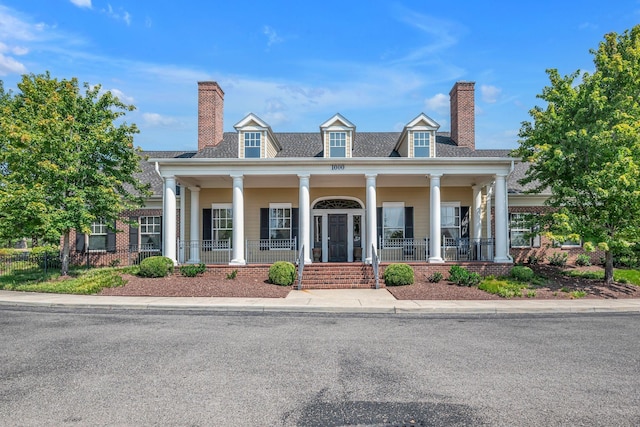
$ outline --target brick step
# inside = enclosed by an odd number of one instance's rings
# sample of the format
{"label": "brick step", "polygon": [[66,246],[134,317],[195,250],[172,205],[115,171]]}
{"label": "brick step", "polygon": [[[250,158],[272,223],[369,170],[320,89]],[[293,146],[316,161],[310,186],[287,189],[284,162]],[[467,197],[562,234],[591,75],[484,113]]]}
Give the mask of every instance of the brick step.
{"label": "brick step", "polygon": [[355,288],[364,289],[375,288],[375,280],[373,271],[371,266],[359,264],[329,263],[331,264],[317,264],[305,266],[303,272],[302,289],[353,289]]}

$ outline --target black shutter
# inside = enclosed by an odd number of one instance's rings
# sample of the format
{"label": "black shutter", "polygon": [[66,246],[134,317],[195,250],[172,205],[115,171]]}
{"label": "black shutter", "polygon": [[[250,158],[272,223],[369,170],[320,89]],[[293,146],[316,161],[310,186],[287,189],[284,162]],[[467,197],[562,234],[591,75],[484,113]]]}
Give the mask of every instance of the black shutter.
{"label": "black shutter", "polygon": [[460,219],[461,233],[460,237],[466,239],[470,238],[470,208],[467,206],[461,206],[460,209]]}
{"label": "black shutter", "polygon": [[260,208],[260,250],[268,250],[269,248],[268,242],[263,242],[269,239],[269,208]]}
{"label": "black shutter", "polygon": [[376,248],[378,247],[378,243],[381,237],[384,237],[382,236],[383,230],[383,208],[379,206],[376,210],[377,216],[376,214],[377,228],[377,237],[378,241],[376,242],[369,242],[369,244],[374,244]]}
{"label": "black shutter", "polygon": [[298,234],[299,234],[299,208],[292,208],[291,213],[291,238],[300,241]]}
{"label": "black shutter", "polygon": [[161,253],[164,253],[163,246],[163,218],[164,217],[160,216],[160,247]]}
{"label": "black shutter", "polygon": [[[202,218],[203,218],[202,223],[202,239],[206,241],[212,240],[212,208],[206,208],[201,211],[203,211]],[[195,240],[196,236],[189,237],[193,240]]]}
{"label": "black shutter", "polygon": [[76,232],[76,251],[79,252],[84,252],[85,250],[85,246],[86,234],[82,233]]}
{"label": "black shutter", "polygon": [[107,252],[116,252],[116,235],[115,230],[116,224],[114,220],[112,227],[113,228],[108,228],[107,233]]}
{"label": "black shutter", "polygon": [[130,224],[129,225],[129,251],[134,252],[139,251],[139,226],[135,226],[138,224],[138,217],[131,216],[133,217],[129,217]]}
{"label": "black shutter", "polygon": [[413,207],[405,207],[405,230],[404,237],[408,239],[412,239],[414,236],[414,226]]}

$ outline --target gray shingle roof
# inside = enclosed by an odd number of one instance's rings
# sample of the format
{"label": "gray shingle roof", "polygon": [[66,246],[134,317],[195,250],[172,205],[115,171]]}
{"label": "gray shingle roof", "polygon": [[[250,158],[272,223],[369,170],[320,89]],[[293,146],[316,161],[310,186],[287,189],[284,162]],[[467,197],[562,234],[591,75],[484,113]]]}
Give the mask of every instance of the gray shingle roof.
{"label": "gray shingle roof", "polygon": [[161,197],[162,195],[163,183],[161,178],[155,170],[155,164],[151,163],[146,160],[149,158],[189,158],[194,156],[196,152],[174,151],[143,151],[141,154],[141,160],[140,162],[141,172],[135,175],[142,183],[148,183],[151,185],[152,197]]}

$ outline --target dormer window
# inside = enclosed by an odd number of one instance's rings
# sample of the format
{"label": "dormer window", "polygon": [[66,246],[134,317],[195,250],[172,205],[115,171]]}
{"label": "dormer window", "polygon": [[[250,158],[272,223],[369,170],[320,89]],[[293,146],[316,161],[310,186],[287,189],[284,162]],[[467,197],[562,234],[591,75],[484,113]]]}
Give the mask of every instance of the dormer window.
{"label": "dormer window", "polygon": [[324,158],[352,158],[353,144],[355,136],[355,126],[340,114],[337,114],[322,124],[320,128],[322,135]]}
{"label": "dormer window", "polygon": [[234,126],[238,133],[238,158],[274,158],[282,148],[272,131],[269,125],[253,114],[249,114],[242,120]]}
{"label": "dormer window", "polygon": [[413,157],[430,157],[430,140],[431,132],[419,131],[421,132],[413,132],[413,151],[414,149]]}
{"label": "dormer window", "polygon": [[401,134],[395,146],[395,150],[401,157],[416,158],[431,158],[436,157],[435,140],[436,142],[436,133],[440,125],[423,113],[422,113],[406,125]]}
{"label": "dormer window", "polygon": [[261,132],[244,132],[244,158],[261,158]]}
{"label": "dormer window", "polygon": [[346,132],[329,132],[330,158],[342,158],[346,157]]}

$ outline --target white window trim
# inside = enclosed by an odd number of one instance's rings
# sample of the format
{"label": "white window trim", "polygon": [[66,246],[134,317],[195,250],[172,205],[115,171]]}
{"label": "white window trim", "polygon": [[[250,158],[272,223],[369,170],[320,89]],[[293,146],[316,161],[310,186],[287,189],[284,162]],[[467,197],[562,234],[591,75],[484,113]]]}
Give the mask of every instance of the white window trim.
{"label": "white window trim", "polygon": [[[293,212],[292,203],[269,203],[269,250],[275,250],[273,251],[282,250],[291,250],[288,248],[279,248],[271,246],[271,229],[272,231],[271,224],[271,209],[290,209],[289,226],[289,239],[292,240],[291,232],[292,234],[292,227],[293,217],[292,219]],[[278,240],[280,239],[275,239]]]}
{"label": "white window trim", "polygon": [[[411,139],[412,145],[411,144],[412,152],[412,158],[430,158],[432,153],[431,147],[433,143],[433,132],[429,130],[424,130],[420,129],[418,130],[413,130],[411,135],[412,141]],[[428,144],[425,146],[419,146],[423,148],[427,148],[428,156],[424,157],[418,157],[415,155],[416,143],[416,134],[426,134],[428,137]]]}
{"label": "white window trim", "polygon": [[[245,130],[242,134],[242,141],[243,157],[248,159],[249,158],[257,158],[255,157],[247,157],[246,153],[247,149],[246,140],[248,134],[256,134],[259,138],[259,147],[258,145],[259,153],[258,159],[263,157],[263,151],[264,141],[263,132],[256,130]],[[254,148],[256,147],[251,147]]]}
{"label": "white window trim", "polygon": [[512,232],[515,231],[519,232],[523,231],[528,233],[532,232],[531,228],[516,228],[512,227],[513,220],[512,219],[514,215],[519,215],[523,216],[530,215],[530,213],[520,212],[510,212],[509,215],[509,243],[511,248],[519,249],[528,248],[533,248],[533,238],[529,237],[528,242],[530,243],[527,245],[516,246],[512,244]]}
{"label": "white window trim", "polygon": [[230,248],[224,248],[219,245],[213,244],[213,242],[220,242],[220,240],[213,239],[214,232],[215,228],[213,226],[214,218],[213,211],[220,209],[232,209],[233,207],[232,203],[212,203],[211,208],[212,209],[211,222],[212,243],[214,247],[211,249],[214,250],[226,251]]}
{"label": "white window trim", "polygon": [[402,208],[403,227],[402,225],[403,238],[405,238],[406,229],[406,225],[404,215],[405,202],[382,202],[382,236],[384,239],[385,233],[385,228],[384,221],[385,209],[396,208]]}
{"label": "white window trim", "polygon": [[444,245],[444,236],[441,229],[451,229],[456,227],[454,226],[445,226],[442,220],[442,207],[449,207],[458,208],[458,215],[459,223],[457,227],[458,229],[458,234],[460,237],[461,227],[461,220],[462,222],[461,213],[461,206],[460,202],[442,202],[440,206],[441,212],[440,211],[441,217],[441,224],[440,229],[441,239],[441,244]]}
{"label": "white window trim", "polygon": [[[329,157],[332,158],[341,158],[339,159],[350,157],[348,156],[349,142],[348,144],[349,139],[348,132],[343,130],[328,130],[328,141]],[[335,134],[340,134],[344,136],[344,146],[332,146],[332,140],[331,136]],[[340,157],[333,157],[331,154],[331,148],[344,148],[344,156]],[[335,140],[342,142],[342,139],[339,140]]]}
{"label": "white window trim", "polygon": [[[87,252],[100,253],[106,253],[108,248],[108,227],[107,223],[103,220],[99,220],[97,221],[93,221],[90,227],[92,231],[88,234],[86,242],[87,248]],[[91,239],[90,238],[91,235],[98,236],[105,236],[105,249],[92,249],[90,243]],[[104,233],[94,233],[93,230],[94,224],[98,225],[99,227],[104,228]]]}
{"label": "white window trim", "polygon": [[[142,234],[149,235],[156,235],[161,236],[162,228],[162,215],[141,215],[138,219],[138,248],[140,249],[142,246]],[[152,233],[147,232],[143,233],[142,228],[150,226],[147,224],[142,225],[142,218],[160,218],[160,231]],[[162,243],[160,239],[159,243],[159,247],[155,249],[145,249],[145,252],[160,252]],[[152,224],[153,227],[157,224]]]}

